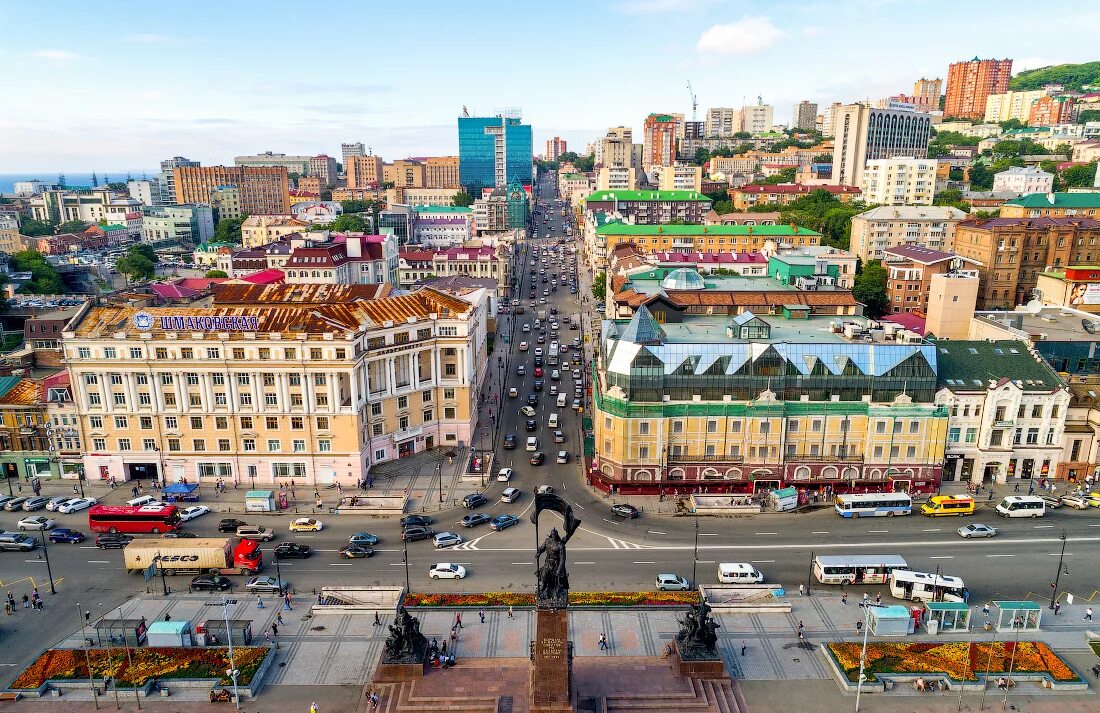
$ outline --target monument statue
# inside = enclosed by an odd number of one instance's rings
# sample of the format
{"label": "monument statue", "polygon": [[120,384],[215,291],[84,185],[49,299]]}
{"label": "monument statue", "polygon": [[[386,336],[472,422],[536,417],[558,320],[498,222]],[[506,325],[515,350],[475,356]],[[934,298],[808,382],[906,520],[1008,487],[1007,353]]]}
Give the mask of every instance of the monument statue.
{"label": "monument statue", "polygon": [[676,637],[681,659],[689,660],[715,659],[720,657],[716,647],[718,638],[716,632],[720,625],[712,619],[710,606],[704,601],[690,608],[683,619],[678,620],[682,628]]}
{"label": "monument statue", "polygon": [[569,584],[566,563],[566,544],[580,525],[580,520],[575,517],[571,507],[560,496],[553,494],[538,494],[530,520],[537,526],[539,513],[544,510],[552,510],[562,515],[564,519],[564,538],[555,527],[536,549],[537,573],[536,607],[542,609],[563,609],[567,608]]}
{"label": "monument statue", "polygon": [[389,663],[422,663],[426,654],[427,646],[426,637],[421,633],[419,620],[411,614],[401,605],[397,611],[395,623],[389,626],[389,634],[384,646],[383,661]]}

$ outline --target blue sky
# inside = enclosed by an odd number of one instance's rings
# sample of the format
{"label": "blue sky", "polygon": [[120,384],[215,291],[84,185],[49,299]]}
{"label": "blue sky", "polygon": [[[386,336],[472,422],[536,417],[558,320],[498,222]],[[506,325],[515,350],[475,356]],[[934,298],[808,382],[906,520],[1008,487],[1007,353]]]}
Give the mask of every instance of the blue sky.
{"label": "blue sky", "polygon": [[1013,57],[1016,68],[1100,59],[1096,43],[1100,6],[1093,2],[1002,0],[994,5],[940,0],[602,0],[542,2],[301,2],[234,0],[176,2],[0,0],[0,60],[5,86],[0,105],[0,172],[79,170],[114,171],[155,166],[160,159],[181,154],[208,164],[231,163],[234,155],[264,151],[339,155],[340,141],[363,141],[386,159],[457,152],[455,119],[464,105],[480,113],[514,105],[534,127],[537,153],[549,136],[562,135],[577,149],[615,124],[639,126],[648,111],[691,112],[686,83],[691,79],[703,115],[708,106],[736,106],[759,95],[776,106],[776,121],[789,121],[791,105],[803,98],[823,103],[908,92],[917,77],[945,77],[948,62],[971,57]]}

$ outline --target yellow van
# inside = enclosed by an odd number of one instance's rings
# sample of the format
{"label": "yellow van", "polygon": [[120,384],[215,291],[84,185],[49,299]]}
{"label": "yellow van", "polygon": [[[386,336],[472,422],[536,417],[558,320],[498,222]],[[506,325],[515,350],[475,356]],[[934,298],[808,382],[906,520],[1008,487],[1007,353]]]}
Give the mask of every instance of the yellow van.
{"label": "yellow van", "polygon": [[969,496],[956,496],[938,495],[930,498],[927,503],[921,506],[921,514],[928,516],[964,516],[973,515],[975,511],[975,500]]}

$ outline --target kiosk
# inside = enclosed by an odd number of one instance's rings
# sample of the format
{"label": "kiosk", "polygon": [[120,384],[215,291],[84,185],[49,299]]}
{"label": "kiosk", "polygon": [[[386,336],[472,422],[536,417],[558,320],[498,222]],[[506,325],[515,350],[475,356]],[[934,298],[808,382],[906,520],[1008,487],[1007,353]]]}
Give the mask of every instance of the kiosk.
{"label": "kiosk", "polygon": [[149,624],[148,633],[148,646],[153,647],[189,647],[195,645],[190,622],[185,620],[173,620],[169,621],[155,621]]}
{"label": "kiosk", "polygon": [[878,606],[870,605],[868,609],[869,620],[868,625],[870,633],[877,636],[905,636],[913,631],[913,625],[909,610],[905,607],[896,605],[886,606]]}
{"label": "kiosk", "polygon": [[277,510],[274,491],[266,490],[251,490],[246,492],[245,501],[245,508],[246,512],[274,512]]}

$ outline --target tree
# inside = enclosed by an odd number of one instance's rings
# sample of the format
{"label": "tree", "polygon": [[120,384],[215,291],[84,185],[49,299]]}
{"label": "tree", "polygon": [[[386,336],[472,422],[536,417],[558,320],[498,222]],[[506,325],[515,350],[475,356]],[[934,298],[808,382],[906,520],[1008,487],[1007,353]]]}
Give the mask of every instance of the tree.
{"label": "tree", "polygon": [[391,189],[395,187],[395,183],[392,181],[384,181],[382,184],[382,188],[385,189]]}
{"label": "tree", "polygon": [[53,228],[49,223],[36,220],[32,218],[23,218],[19,226],[19,233],[25,236],[32,237],[46,236],[54,234]]}
{"label": "tree", "polygon": [[868,317],[877,318],[889,312],[890,305],[887,293],[887,283],[888,273],[879,260],[873,260],[863,265],[862,270],[855,278],[852,291],[853,297],[866,306]]}
{"label": "tree", "polygon": [[1098,165],[1096,161],[1089,164],[1071,166],[1062,173],[1062,177],[1067,187],[1093,187]]}
{"label": "tree", "polygon": [[228,274],[224,271],[219,269],[212,269],[207,271],[204,275],[205,278],[227,278]]}
{"label": "tree", "polygon": [[742,131],[738,131],[733,134],[732,138],[741,140],[750,139],[752,138],[752,134],[750,132]]}
{"label": "tree", "polygon": [[606,299],[607,283],[607,275],[605,271],[601,271],[594,277],[591,289],[594,297],[599,301],[603,301]]}
{"label": "tree", "polygon": [[1068,157],[1071,157],[1073,153],[1073,147],[1067,143],[1063,143],[1056,145],[1051,153]]}
{"label": "tree", "polygon": [[1063,85],[1066,91],[1080,91],[1084,86],[1100,84],[1100,62],[1090,62],[1081,64],[1063,64],[1022,71],[1009,81],[1009,89],[1016,91],[1042,89],[1045,85],[1054,84]]}
{"label": "tree", "polygon": [[993,181],[993,172],[982,163],[976,163],[970,170],[970,182],[971,190],[978,191],[987,191],[992,189]]}
{"label": "tree", "polygon": [[214,240],[218,242],[235,243],[240,243],[242,240],[242,234],[241,227],[248,216],[243,216],[239,218],[226,218],[218,221],[215,227],[215,231]]}
{"label": "tree", "polygon": [[13,254],[9,261],[9,267],[14,272],[31,272],[31,279],[20,287],[19,292],[29,294],[65,294],[67,290],[61,276],[54,267],[47,262],[43,255],[36,251],[30,250],[25,250]]}
{"label": "tree", "polygon": [[119,181],[117,182],[111,182],[107,183],[108,189],[116,191],[126,191],[128,187],[127,182],[123,181]]}
{"label": "tree", "polygon": [[725,199],[727,200],[719,200],[715,201],[712,207],[715,212],[720,215],[735,212],[734,204],[731,200]]}
{"label": "tree", "polygon": [[797,166],[790,166],[779,171],[771,176],[764,179],[763,183],[767,185],[772,185],[790,183],[794,181],[798,168]]}
{"label": "tree", "polygon": [[129,247],[127,251],[127,255],[137,255],[142,257],[155,263],[159,260],[154,249],[148,244],[139,243]]}
{"label": "tree", "polygon": [[129,247],[126,254],[116,262],[115,266],[119,273],[126,275],[129,281],[138,282],[153,279],[156,273],[157,256],[152,247],[146,244],[137,244]]}
{"label": "tree", "polygon": [[332,201],[332,190],[326,189],[321,191],[320,196],[320,201]]}
{"label": "tree", "polygon": [[84,231],[88,228],[88,224],[83,221],[77,220],[70,220],[61,223],[57,228],[57,232],[60,234],[65,233],[80,233]]}
{"label": "tree", "polygon": [[1093,121],[1100,121],[1100,110],[1086,110],[1079,112],[1077,120],[1078,123],[1082,124]]}
{"label": "tree", "polygon": [[594,168],[595,160],[595,156],[585,156],[583,157],[579,157],[574,163],[577,170],[583,173],[591,172]]}
{"label": "tree", "polygon": [[1013,118],[1011,119],[1000,122],[1001,128],[1006,131],[1020,129],[1027,127],[1025,123],[1018,119]]}
{"label": "tree", "polygon": [[577,153],[572,151],[567,151],[559,155],[559,164],[568,163],[573,163],[579,158]]}
{"label": "tree", "polygon": [[354,232],[369,233],[372,229],[370,221],[361,214],[344,214],[337,217],[330,225],[330,230],[337,232]]}
{"label": "tree", "polygon": [[470,207],[474,202],[474,198],[463,190],[454,193],[453,202],[454,205],[460,207]]}
{"label": "tree", "polygon": [[712,155],[706,147],[700,147],[696,149],[693,161],[695,165],[701,166],[705,165]]}
{"label": "tree", "polygon": [[964,201],[962,191],[955,189],[946,189],[937,194],[934,198],[933,205],[955,207],[968,212],[970,208],[970,204]]}

